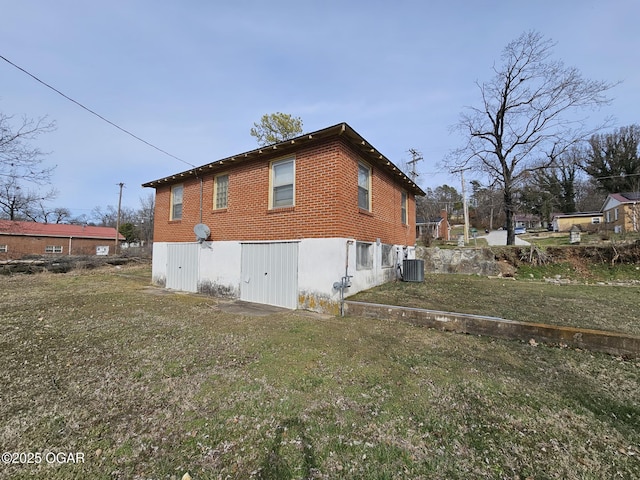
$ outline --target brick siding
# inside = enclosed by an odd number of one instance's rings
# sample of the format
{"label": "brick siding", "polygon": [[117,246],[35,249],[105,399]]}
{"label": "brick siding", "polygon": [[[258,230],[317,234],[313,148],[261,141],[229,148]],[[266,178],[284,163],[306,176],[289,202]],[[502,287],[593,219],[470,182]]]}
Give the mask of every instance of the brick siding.
{"label": "brick siding", "polygon": [[[182,220],[169,221],[171,188],[169,184],[157,187],[154,226],[154,242],[182,242],[195,240],[193,225],[202,222],[211,228],[211,241],[230,240],[244,241],[342,237],[372,242],[379,238],[383,243],[412,245],[415,241],[415,196],[407,191],[407,224],[401,224],[401,187],[388,172],[371,164],[371,213],[358,209],[358,154],[345,142],[337,137],[299,150],[295,154],[295,206],[269,209],[269,170],[271,161],[289,157],[268,156],[229,167],[199,178],[187,177],[184,181]],[[214,175],[229,174],[227,208],[219,211],[213,208]],[[202,212],[200,197],[202,189]]]}
{"label": "brick siding", "polygon": [[[96,255],[96,246],[109,246],[109,253],[113,255],[115,244],[115,239],[94,239],[72,238],[71,243],[71,254],[69,251],[70,238],[58,237],[32,236],[16,235],[0,235],[0,245],[7,245],[7,253],[0,252],[0,259],[20,259],[27,255]],[[62,247],[62,253],[52,254],[45,253],[46,246],[58,246]]]}

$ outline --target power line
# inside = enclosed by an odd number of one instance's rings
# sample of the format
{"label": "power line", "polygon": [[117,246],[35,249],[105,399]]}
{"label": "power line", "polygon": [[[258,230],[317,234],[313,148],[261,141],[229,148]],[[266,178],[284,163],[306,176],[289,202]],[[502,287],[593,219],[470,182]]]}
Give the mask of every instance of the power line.
{"label": "power line", "polygon": [[107,119],[93,110],[63,93],[59,90],[29,72],[23,68],[17,65],[0,54],[0,58],[11,65],[29,76],[35,80],[83,109],[116,128],[137,140],[168,156],[188,165],[195,168],[196,166],[168,152],[145,140],[113,122]]}
{"label": "power line", "polygon": [[624,178],[632,176],[640,176],[640,173],[633,173],[629,174],[623,174],[607,176],[597,177],[593,177],[597,180],[601,179],[616,178]]}
{"label": "power line", "polygon": [[411,166],[410,176],[412,181],[415,182],[417,177],[419,175],[416,170],[416,166],[417,162],[424,160],[421,152],[413,148],[412,148],[407,151],[412,155],[412,159],[406,163]]}

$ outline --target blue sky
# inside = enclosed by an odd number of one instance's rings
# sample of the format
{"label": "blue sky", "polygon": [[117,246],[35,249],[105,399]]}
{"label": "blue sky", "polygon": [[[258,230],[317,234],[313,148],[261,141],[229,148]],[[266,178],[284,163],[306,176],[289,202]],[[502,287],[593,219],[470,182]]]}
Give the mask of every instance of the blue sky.
{"label": "blue sky", "polygon": [[[607,116],[614,116],[618,127],[640,122],[640,69],[638,64],[640,48],[640,3],[636,0],[542,0],[535,2],[475,0],[420,1],[332,0],[211,1],[113,0],[107,2],[29,0],[3,1],[0,19],[0,54],[116,124],[191,164],[200,165],[258,147],[248,130],[265,114],[279,111],[302,117],[305,131],[313,131],[345,121],[398,165],[409,159],[410,147],[423,152],[418,181],[424,189],[448,183],[459,189],[459,179],[439,170],[437,164],[462,141],[450,130],[465,106],[480,104],[476,81],[488,81],[505,45],[525,31],[534,30],[557,42],[555,57],[580,70],[586,78],[622,83],[611,92],[612,105],[592,115],[594,125]],[[53,181],[60,194],[52,204],[70,209],[75,215],[88,214],[96,206],[118,205],[119,182],[124,182],[123,205],[138,208],[140,198],[154,192],[139,185],[190,167],[118,131],[4,62],[0,61],[0,112],[35,118],[46,115],[57,123],[57,131],[42,136],[36,145],[50,153],[45,162],[57,166]]]}

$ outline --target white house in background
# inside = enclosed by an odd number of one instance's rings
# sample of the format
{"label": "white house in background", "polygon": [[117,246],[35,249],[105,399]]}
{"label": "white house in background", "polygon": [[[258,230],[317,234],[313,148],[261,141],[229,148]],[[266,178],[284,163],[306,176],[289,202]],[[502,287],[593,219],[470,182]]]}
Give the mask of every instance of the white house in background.
{"label": "white house in background", "polygon": [[629,192],[617,193],[609,194],[606,199],[602,208],[602,213],[604,217],[604,222],[607,229],[612,230],[616,233],[632,232],[636,232],[640,231],[640,193]]}

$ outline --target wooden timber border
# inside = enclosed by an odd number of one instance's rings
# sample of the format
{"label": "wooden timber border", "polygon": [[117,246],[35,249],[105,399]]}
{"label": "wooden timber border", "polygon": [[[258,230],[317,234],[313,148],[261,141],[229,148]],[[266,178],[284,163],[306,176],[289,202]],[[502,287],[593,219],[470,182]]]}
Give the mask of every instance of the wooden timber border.
{"label": "wooden timber border", "polygon": [[381,319],[393,319],[407,322],[414,325],[452,332],[495,337],[499,338],[565,346],[606,353],[618,356],[640,358],[640,336],[631,335],[622,333],[508,320],[494,317],[446,312],[424,309],[359,302],[346,300],[345,305],[345,313],[349,315]]}

